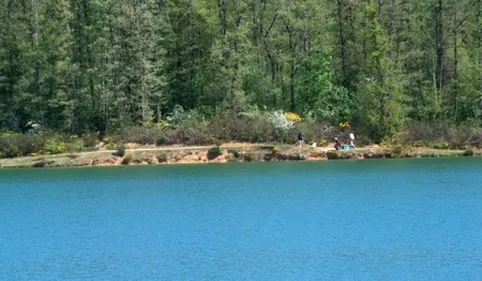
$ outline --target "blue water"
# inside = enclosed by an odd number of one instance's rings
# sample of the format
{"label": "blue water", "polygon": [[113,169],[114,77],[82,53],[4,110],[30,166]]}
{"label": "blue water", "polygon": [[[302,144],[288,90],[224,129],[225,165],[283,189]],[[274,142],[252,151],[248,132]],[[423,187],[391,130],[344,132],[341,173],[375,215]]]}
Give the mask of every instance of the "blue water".
{"label": "blue water", "polygon": [[455,159],[377,160],[306,163],[269,163],[245,164],[91,168],[69,169],[0,170],[0,280],[304,280],[482,280],[482,159],[477,158]]}

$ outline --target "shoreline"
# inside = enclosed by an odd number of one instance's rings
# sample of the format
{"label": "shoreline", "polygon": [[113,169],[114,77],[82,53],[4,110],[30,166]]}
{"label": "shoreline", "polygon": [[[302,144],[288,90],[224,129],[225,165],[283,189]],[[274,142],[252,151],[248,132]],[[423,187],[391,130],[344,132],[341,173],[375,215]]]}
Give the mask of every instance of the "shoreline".
{"label": "shoreline", "polygon": [[102,150],[85,152],[32,156],[0,159],[0,168],[30,168],[53,167],[92,167],[101,166],[156,165],[191,164],[247,162],[294,161],[317,161],[340,160],[385,159],[406,158],[449,157],[459,157],[482,156],[482,150],[447,150],[424,148],[413,148],[409,149],[397,148],[387,148],[375,146],[358,148],[353,151],[337,151],[330,147],[313,147],[309,146],[301,147],[290,145],[283,146],[267,144],[226,144],[219,146],[196,146],[146,147],[126,149],[124,156],[116,156],[116,150]]}

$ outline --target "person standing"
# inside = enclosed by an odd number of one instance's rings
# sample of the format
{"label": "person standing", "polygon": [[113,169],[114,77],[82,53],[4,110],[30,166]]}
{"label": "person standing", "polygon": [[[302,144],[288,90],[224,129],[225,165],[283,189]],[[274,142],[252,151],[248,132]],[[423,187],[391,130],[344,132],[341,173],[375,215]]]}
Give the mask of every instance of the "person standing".
{"label": "person standing", "polygon": [[304,133],[302,132],[301,131],[298,135],[299,146],[302,147],[304,143]]}
{"label": "person standing", "polygon": [[354,134],[352,133],[350,133],[349,136],[349,143],[351,147],[355,148],[354,142],[355,138]]}

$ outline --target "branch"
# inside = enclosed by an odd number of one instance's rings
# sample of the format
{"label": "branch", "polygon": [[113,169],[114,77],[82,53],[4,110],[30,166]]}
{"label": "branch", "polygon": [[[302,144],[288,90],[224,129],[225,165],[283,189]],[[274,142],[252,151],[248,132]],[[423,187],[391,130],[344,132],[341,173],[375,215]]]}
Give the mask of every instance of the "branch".
{"label": "branch", "polygon": [[451,36],[454,32],[455,33],[458,28],[469,18],[470,14],[468,15],[460,21],[457,25],[448,35],[444,36],[443,40],[441,41],[440,46],[444,44],[447,38]]}
{"label": "branch", "polygon": [[275,13],[277,14],[275,14],[271,23],[268,29],[263,36],[266,37],[270,34],[269,33],[273,26],[277,18],[278,14],[278,12]]}

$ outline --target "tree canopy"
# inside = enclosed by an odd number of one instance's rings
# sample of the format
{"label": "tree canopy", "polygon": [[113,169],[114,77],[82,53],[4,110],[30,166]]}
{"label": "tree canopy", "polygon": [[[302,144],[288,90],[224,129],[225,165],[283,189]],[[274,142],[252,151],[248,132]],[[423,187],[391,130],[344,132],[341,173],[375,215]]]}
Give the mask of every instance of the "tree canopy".
{"label": "tree canopy", "polygon": [[158,120],[180,105],[186,110],[195,109],[207,115],[220,110],[240,112],[252,107],[289,111],[334,122],[348,121],[363,124],[374,137],[392,134],[400,125],[413,120],[425,122],[446,121],[477,126],[481,124],[482,104],[482,7],[480,0],[257,0],[0,0],[0,128],[17,131],[33,120],[51,129],[76,133],[106,130]]}

